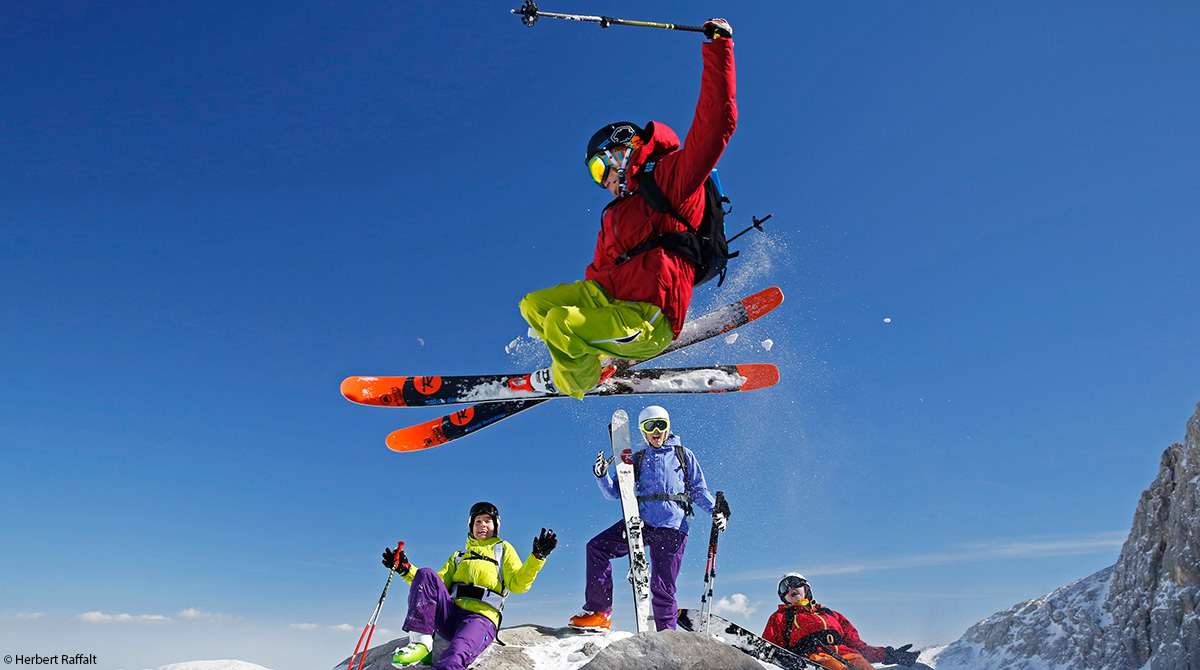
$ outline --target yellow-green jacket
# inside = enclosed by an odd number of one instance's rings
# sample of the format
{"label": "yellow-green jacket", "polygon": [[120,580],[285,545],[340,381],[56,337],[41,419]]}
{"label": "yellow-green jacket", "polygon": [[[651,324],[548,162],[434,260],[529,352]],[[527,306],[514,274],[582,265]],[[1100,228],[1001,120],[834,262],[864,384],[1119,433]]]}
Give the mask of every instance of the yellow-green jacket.
{"label": "yellow-green jacket", "polygon": [[[473,585],[495,592],[523,593],[530,589],[538,573],[546,562],[531,554],[523,563],[516,549],[498,536],[484,540],[468,539],[465,552],[454,552],[438,572],[447,589],[453,591],[455,584]],[[500,614],[496,608],[480,600],[460,598],[454,598],[455,604],[468,611],[480,614],[490,619],[495,625],[499,626]],[[500,583],[500,572],[496,563],[495,553],[497,544],[503,544],[503,584]],[[415,568],[404,575],[404,579],[411,584],[415,572]]]}

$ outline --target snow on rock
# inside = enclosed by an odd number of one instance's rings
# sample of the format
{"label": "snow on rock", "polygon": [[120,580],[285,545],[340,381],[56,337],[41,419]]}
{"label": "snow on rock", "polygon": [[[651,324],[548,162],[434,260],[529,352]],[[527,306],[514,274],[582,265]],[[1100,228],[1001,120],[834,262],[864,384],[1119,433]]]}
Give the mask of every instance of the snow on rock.
{"label": "snow on rock", "polygon": [[269,670],[263,666],[248,662],[237,660],[204,660],[200,661],[193,661],[160,666],[157,670]]}
{"label": "snow on rock", "polygon": [[1185,443],[1176,443],[1165,449],[1157,478],[1142,495],[1134,515],[1133,526],[1116,564],[1041,598],[1022,603],[972,626],[962,638],[937,655],[937,670],[959,670],[1002,667],[1011,670],[1055,670],[1073,668],[1096,670],[1200,670],[1200,406],[1187,424]]}
{"label": "snow on rock", "polygon": [[[568,628],[553,628],[532,624],[502,628],[498,636],[504,645],[492,644],[471,667],[475,670],[662,670],[668,669],[689,670],[761,670],[763,666],[737,650],[701,634],[672,631],[634,635],[628,632],[585,633]],[[392,670],[391,660],[394,650],[407,644],[406,636],[367,650],[363,670]],[[436,637],[433,652],[435,660],[445,650],[447,642]],[[348,658],[333,669],[347,670]],[[360,662],[357,658],[353,666],[357,670]]]}

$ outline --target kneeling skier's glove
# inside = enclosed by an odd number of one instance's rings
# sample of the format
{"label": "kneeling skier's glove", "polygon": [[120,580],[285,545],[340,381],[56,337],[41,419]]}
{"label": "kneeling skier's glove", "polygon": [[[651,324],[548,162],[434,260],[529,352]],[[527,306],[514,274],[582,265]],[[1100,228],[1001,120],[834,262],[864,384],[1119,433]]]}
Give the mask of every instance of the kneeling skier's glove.
{"label": "kneeling skier's glove", "polygon": [[533,543],[533,554],[536,558],[544,560],[556,547],[558,542],[556,535],[553,531],[542,528],[540,536],[534,538]]}
{"label": "kneeling skier's glove", "polygon": [[898,664],[906,666],[910,666],[914,665],[920,653],[913,651],[907,651],[913,644],[907,644],[899,648],[894,648],[889,646],[885,648],[885,654],[884,663],[889,664]]}
{"label": "kneeling skier's glove", "polygon": [[702,26],[705,35],[711,40],[719,37],[724,38],[732,38],[732,28],[726,19],[720,18],[712,18]]}
{"label": "kneeling skier's glove", "polygon": [[597,459],[593,468],[593,474],[598,478],[602,478],[606,476],[608,467],[608,462],[603,451],[599,451]]}
{"label": "kneeling skier's glove", "polygon": [[405,575],[411,570],[411,566],[402,548],[404,543],[400,543],[398,550],[389,547],[384,550],[382,555],[383,559],[382,563],[387,567],[392,568],[394,567],[401,576]]}

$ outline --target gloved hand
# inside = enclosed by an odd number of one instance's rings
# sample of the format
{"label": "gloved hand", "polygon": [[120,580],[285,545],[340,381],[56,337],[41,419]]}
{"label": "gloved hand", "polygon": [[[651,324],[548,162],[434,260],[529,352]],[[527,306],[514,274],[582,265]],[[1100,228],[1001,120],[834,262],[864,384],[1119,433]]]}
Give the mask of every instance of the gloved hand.
{"label": "gloved hand", "polygon": [[727,524],[727,517],[719,512],[713,514],[713,525],[717,530],[721,532],[725,531]]}
{"label": "gloved hand", "polygon": [[606,476],[608,466],[608,462],[603,451],[599,451],[597,459],[593,468],[593,474],[598,478],[602,478]]}
{"label": "gloved hand", "polygon": [[542,527],[540,536],[534,538],[533,543],[533,555],[538,558],[543,560],[556,548],[558,541],[555,533],[551,530]]}
{"label": "gloved hand", "polygon": [[732,29],[728,21],[722,18],[712,18],[702,26],[704,33],[709,39],[722,38],[732,38]]}
{"label": "gloved hand", "polygon": [[401,543],[398,551],[389,547],[384,550],[382,555],[383,559],[383,565],[390,568],[395,567],[396,571],[402,576],[406,575],[411,569],[411,565],[408,560],[403,549],[403,543]]}
{"label": "gloved hand", "polygon": [[885,653],[884,664],[898,664],[906,666],[910,666],[914,665],[919,655],[919,652],[911,651],[907,651],[913,644],[907,644],[897,649],[889,646],[885,648]]}
{"label": "gloved hand", "polygon": [[723,492],[719,491],[715,495],[715,513],[722,514],[726,517],[731,517],[731,512],[728,503],[724,496]]}

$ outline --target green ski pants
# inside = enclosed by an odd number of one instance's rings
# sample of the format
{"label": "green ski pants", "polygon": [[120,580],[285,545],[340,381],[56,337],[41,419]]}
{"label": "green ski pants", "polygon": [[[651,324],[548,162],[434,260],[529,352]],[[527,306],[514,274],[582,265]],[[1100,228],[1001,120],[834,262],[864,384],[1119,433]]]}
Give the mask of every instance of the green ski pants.
{"label": "green ski pants", "polygon": [[656,306],[646,303],[610,299],[596,282],[580,280],[547,288],[527,294],[520,302],[520,311],[535,333],[547,344],[552,360],[551,373],[555,386],[564,393],[579,399],[599,381],[602,360],[607,357],[635,360],[650,358],[668,346],[674,337],[671,325]]}

